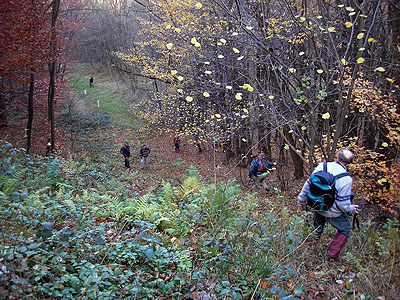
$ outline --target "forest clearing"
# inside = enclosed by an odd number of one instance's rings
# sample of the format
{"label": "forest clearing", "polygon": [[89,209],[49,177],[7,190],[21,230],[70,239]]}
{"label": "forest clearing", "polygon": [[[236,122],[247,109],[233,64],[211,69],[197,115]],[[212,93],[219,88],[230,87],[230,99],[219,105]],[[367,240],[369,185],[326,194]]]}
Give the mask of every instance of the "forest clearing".
{"label": "forest clearing", "polygon": [[[400,109],[399,105],[400,57],[400,6],[393,0],[335,1],[267,1],[83,0],[19,0],[0,2],[0,299],[338,299],[400,299],[400,248],[399,225],[400,195]],[[310,206],[317,180],[321,180],[323,161],[327,163],[333,202],[328,205],[327,194],[316,197],[327,207]]]}

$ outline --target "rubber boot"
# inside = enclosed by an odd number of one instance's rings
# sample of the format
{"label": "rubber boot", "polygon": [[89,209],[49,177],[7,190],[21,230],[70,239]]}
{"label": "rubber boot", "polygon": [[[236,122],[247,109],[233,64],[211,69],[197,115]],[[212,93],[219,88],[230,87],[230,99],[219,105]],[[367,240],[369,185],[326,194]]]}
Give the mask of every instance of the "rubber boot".
{"label": "rubber boot", "polygon": [[340,252],[343,248],[345,245],[347,241],[347,236],[338,232],[333,239],[329,246],[327,250],[327,255],[328,253],[329,258],[333,259],[337,259],[339,256]]}

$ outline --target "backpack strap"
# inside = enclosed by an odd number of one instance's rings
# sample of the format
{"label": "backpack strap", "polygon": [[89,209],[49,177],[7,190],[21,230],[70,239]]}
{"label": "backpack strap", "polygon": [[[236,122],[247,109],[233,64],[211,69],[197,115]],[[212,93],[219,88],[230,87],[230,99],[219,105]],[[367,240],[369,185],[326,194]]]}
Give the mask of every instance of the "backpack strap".
{"label": "backpack strap", "polygon": [[336,180],[343,177],[350,176],[347,172],[343,172],[345,173],[341,173],[335,176],[335,180]]}
{"label": "backpack strap", "polygon": [[323,162],[323,171],[326,172],[327,172],[327,162]]}

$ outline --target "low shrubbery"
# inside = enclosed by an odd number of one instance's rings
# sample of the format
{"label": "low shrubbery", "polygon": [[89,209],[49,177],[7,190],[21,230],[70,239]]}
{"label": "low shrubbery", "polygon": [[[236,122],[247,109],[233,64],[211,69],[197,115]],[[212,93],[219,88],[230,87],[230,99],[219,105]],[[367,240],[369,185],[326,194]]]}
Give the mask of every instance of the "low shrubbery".
{"label": "low shrubbery", "polygon": [[239,191],[239,186],[232,181],[216,186],[204,183],[194,168],[189,169],[180,186],[174,186],[167,181],[144,196],[130,190],[138,175],[134,172],[125,174],[123,179],[109,170],[89,162],[61,161],[56,158],[39,158],[27,157],[22,149],[18,151],[3,141],[0,146],[1,155],[0,184],[1,211],[0,216],[0,297],[14,299],[270,299],[374,299],[385,294],[388,300],[398,295],[399,269],[399,238],[398,223],[394,221],[387,222],[382,229],[368,221],[362,225],[362,232],[354,233],[339,262],[326,261],[324,253],[332,228],[328,231],[318,249],[314,251],[305,241],[310,234],[305,215],[292,214],[285,204],[287,200],[280,196],[261,200],[251,194],[243,196]]}

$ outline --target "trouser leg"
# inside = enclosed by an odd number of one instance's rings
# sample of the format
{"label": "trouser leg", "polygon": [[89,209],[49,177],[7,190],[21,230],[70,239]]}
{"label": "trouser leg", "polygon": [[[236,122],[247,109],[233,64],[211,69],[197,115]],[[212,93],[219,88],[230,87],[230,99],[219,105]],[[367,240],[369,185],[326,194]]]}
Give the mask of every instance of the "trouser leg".
{"label": "trouser leg", "polygon": [[130,168],[130,163],[129,158],[125,158],[125,166],[126,168]]}
{"label": "trouser leg", "polygon": [[332,259],[337,259],[339,256],[341,251],[344,247],[347,242],[348,237],[350,233],[351,227],[349,218],[347,214],[342,214],[341,216],[333,218],[325,218],[329,223],[338,230],[338,231],[329,246],[327,250],[327,255]]}
{"label": "trouser leg", "polygon": [[142,157],[140,163],[140,168],[142,169],[144,165],[144,157]]}

